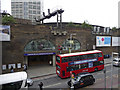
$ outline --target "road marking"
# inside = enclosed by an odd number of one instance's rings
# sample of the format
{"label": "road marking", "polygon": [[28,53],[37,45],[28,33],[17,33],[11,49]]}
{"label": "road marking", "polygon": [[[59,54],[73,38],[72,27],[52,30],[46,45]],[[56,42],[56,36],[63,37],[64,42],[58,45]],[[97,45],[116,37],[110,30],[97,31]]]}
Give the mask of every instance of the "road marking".
{"label": "road marking", "polygon": [[42,88],[46,88],[54,86],[61,84],[62,83],[55,83],[57,84],[47,85],[49,86],[45,86]]}
{"label": "road marking", "polygon": [[116,74],[114,74],[113,77],[118,78],[118,75]]}
{"label": "road marking", "polygon": [[110,78],[110,76],[106,76],[106,79]]}
{"label": "road marking", "polygon": [[103,80],[100,78],[98,79],[96,80]]}
{"label": "road marking", "polygon": [[103,66],[107,67],[105,66],[110,66],[112,64],[106,64]]}

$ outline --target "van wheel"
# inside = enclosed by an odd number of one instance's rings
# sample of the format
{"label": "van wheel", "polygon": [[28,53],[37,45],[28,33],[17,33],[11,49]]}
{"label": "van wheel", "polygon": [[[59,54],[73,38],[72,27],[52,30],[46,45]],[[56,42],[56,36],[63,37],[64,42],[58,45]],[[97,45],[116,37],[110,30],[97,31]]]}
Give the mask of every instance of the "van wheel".
{"label": "van wheel", "polygon": [[98,68],[95,68],[95,71],[98,71]]}

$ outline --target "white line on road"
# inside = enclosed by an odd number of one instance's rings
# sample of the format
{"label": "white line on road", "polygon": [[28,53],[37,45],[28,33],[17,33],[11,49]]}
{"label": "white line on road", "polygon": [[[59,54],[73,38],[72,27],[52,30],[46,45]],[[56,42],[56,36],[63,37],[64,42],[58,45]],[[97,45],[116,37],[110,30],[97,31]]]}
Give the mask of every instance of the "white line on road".
{"label": "white line on road", "polygon": [[106,64],[103,66],[107,67],[105,66],[110,66],[112,64]]}
{"label": "white line on road", "polygon": [[54,86],[61,84],[62,83],[55,83],[57,84],[47,85],[49,86],[45,86],[42,88],[46,88]]}

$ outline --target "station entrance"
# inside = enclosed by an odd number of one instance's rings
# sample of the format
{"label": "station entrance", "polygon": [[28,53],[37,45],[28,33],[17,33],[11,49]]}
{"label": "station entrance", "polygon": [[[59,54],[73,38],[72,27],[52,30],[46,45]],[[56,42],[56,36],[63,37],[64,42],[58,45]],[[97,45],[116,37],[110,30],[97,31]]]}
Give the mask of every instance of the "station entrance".
{"label": "station entrance", "polygon": [[49,61],[52,61],[53,57],[53,55],[38,55],[40,56],[36,55],[38,56],[28,56],[28,66],[32,66],[45,65],[49,65]]}
{"label": "station entrance", "polygon": [[43,66],[46,65],[44,66],[49,65],[51,64],[49,63],[51,60],[52,64],[51,66],[55,66],[55,64],[56,54],[54,53],[32,53],[26,54],[28,53],[24,54],[24,65],[25,63],[28,67],[35,66]]}

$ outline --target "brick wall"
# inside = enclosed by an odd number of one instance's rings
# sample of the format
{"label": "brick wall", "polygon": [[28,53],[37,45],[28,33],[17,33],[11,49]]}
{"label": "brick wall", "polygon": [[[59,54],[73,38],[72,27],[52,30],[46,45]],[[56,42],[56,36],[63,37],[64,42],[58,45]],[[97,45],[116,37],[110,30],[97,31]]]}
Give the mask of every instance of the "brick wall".
{"label": "brick wall", "polygon": [[[16,64],[18,63],[22,63],[23,65],[24,57],[24,48],[27,44],[29,42],[32,40],[37,39],[45,39],[50,41],[56,46],[56,50],[58,45],[62,45],[64,41],[70,37],[70,34],[75,33],[76,33],[76,35],[72,37],[76,39],[80,42],[81,46],[81,49],[76,51],[85,51],[86,49],[91,50],[93,49],[93,45],[95,45],[96,35],[94,35],[90,32],[93,31],[89,29],[85,29],[73,27],[65,27],[61,30],[62,29],[58,30],[60,32],[65,31],[68,33],[65,35],[54,35],[50,32],[52,31],[50,27],[52,26],[50,25],[37,25],[25,24],[15,23],[17,24],[12,24],[10,30],[11,28],[11,41],[9,42],[3,42],[2,45],[3,49],[2,53],[3,57],[3,64],[7,64],[6,65],[14,63]],[[112,51],[116,51],[118,49],[115,47],[107,47],[103,48],[96,48],[103,51],[103,54],[111,54]],[[38,51],[41,52],[54,52],[58,53],[57,49],[56,51]],[[61,52],[65,53],[68,51],[63,51]],[[3,72],[3,73],[7,71],[8,72],[10,71],[8,70],[4,71]],[[74,52],[76,52],[75,50]],[[20,68],[19,70],[21,70]]]}

